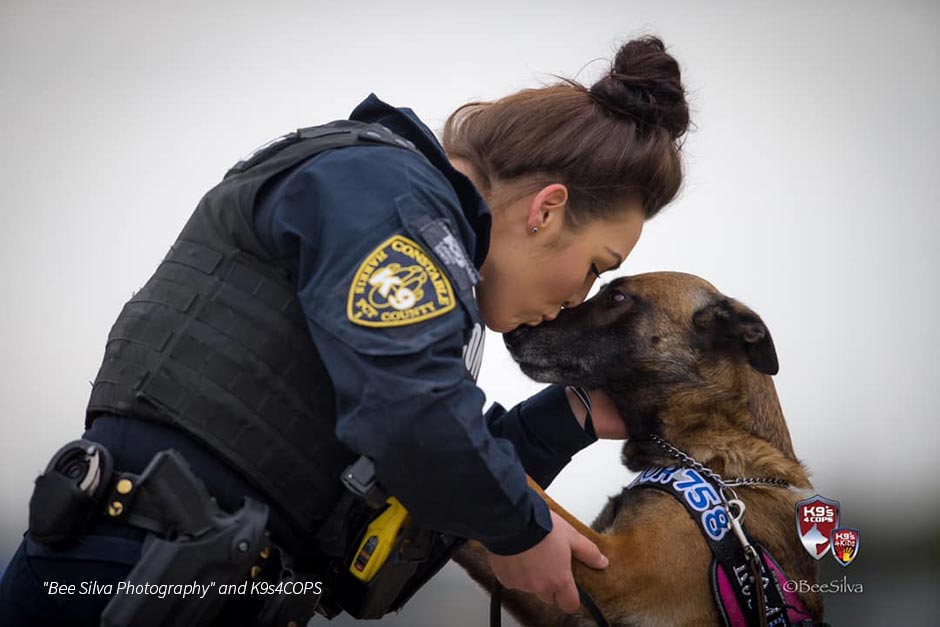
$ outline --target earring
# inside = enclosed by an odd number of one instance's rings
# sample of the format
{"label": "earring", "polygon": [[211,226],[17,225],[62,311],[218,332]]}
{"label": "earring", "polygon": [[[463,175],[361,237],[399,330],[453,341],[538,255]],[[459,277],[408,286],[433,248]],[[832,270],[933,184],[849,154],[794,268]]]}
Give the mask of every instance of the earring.
{"label": "earring", "polygon": [[537,233],[538,231],[538,227],[532,227],[531,232],[533,234]]}

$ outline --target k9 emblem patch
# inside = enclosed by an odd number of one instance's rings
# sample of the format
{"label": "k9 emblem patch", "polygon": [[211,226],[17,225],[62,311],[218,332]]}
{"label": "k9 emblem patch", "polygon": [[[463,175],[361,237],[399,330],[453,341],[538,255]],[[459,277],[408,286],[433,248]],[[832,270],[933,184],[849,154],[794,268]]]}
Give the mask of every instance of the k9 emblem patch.
{"label": "k9 emblem patch", "polygon": [[364,260],[353,277],[347,300],[347,317],[354,324],[371,327],[387,327],[408,325],[432,318],[453,310],[457,304],[451,283],[431,257],[419,244],[402,235],[394,235],[377,246]]}
{"label": "k9 emblem patch", "polygon": [[840,506],[838,501],[831,500],[817,494],[808,499],[801,500],[796,503],[796,518],[797,532],[807,552],[817,560],[821,559],[830,549],[831,534],[839,525],[839,516]]}

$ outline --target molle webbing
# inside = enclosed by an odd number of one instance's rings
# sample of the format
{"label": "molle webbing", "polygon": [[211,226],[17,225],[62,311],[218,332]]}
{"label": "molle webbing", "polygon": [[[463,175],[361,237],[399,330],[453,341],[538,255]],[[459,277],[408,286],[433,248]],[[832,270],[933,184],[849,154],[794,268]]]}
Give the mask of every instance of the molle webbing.
{"label": "molle webbing", "polygon": [[255,238],[252,219],[256,198],[264,186],[299,163],[329,149],[380,143],[418,152],[413,145],[378,125],[343,120],[290,133],[233,167],[222,181],[204,196],[173,246],[146,285],[127,302],[110,332],[102,365],[95,381],[86,414],[86,427],[101,413],[123,414],[167,423],[187,431],[257,485],[301,532],[312,532],[341,493],[340,472],[358,456],[335,439],[334,389],[311,337],[297,295],[297,259],[273,259]]}

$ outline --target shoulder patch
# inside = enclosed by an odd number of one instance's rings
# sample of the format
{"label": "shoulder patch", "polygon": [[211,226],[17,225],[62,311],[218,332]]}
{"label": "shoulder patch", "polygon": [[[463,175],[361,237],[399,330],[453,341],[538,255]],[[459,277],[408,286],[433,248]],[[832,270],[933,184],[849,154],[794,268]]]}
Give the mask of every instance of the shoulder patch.
{"label": "shoulder patch", "polygon": [[427,252],[416,242],[402,235],[394,235],[377,246],[360,265],[350,285],[347,303],[347,317],[354,324],[371,327],[384,327],[401,326],[419,322],[447,313],[455,308],[456,300],[451,283]]}

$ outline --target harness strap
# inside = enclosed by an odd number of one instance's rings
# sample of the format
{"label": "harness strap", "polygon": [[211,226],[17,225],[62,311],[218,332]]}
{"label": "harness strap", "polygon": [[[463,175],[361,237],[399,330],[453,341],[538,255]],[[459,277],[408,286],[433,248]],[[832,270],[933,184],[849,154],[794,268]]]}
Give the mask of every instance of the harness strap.
{"label": "harness strap", "polygon": [[732,516],[721,497],[720,486],[715,484],[709,476],[692,468],[671,466],[646,468],[626,489],[651,488],[668,493],[683,505],[703,535],[713,555],[713,562],[710,571],[711,585],[718,615],[725,627],[744,627],[768,625],[775,627],[790,627],[800,619],[804,618],[802,608],[791,608],[785,602],[776,571],[767,565],[769,555],[745,530],[741,530],[755,553],[750,560],[732,528]]}
{"label": "harness strap", "polygon": [[[610,627],[609,623],[596,603],[593,599],[580,585],[576,583],[577,588],[582,605],[591,615],[598,627]],[[503,587],[499,584],[493,591],[491,595],[490,612],[490,627],[501,627],[501,600]]]}

